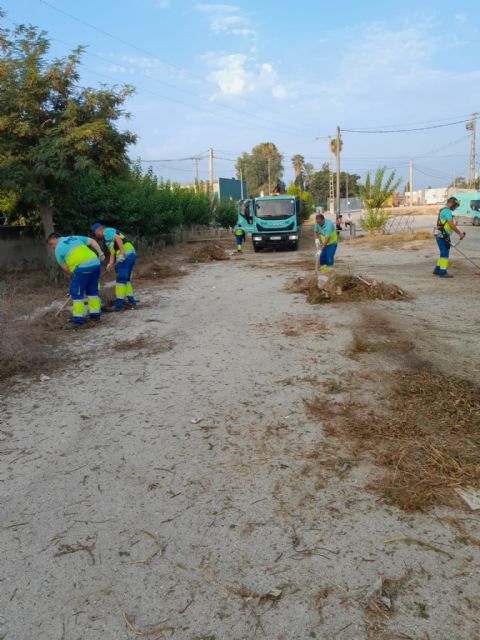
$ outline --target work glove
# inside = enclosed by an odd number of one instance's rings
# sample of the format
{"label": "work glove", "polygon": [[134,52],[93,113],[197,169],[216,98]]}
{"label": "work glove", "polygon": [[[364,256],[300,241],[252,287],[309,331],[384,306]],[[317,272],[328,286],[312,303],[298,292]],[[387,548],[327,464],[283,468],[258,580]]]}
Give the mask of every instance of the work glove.
{"label": "work glove", "polygon": [[105,259],[105,255],[103,252],[99,254],[99,258],[101,262],[102,260],[102,263]]}
{"label": "work glove", "polygon": [[120,253],[117,257],[117,262],[123,263],[125,260],[125,256],[121,254]]}
{"label": "work glove", "polygon": [[113,265],[112,263],[108,263],[106,266],[106,271],[108,272],[112,269]]}
{"label": "work glove", "polygon": [[320,247],[320,241],[317,237],[315,240],[315,245],[316,249],[319,249]]}

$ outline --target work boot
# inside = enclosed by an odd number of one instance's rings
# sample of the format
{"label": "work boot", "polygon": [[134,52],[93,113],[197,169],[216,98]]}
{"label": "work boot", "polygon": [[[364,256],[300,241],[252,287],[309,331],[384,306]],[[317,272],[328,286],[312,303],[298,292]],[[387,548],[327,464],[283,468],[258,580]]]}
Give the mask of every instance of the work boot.
{"label": "work boot", "polygon": [[453,278],[454,276],[448,273],[440,273],[439,276],[441,278]]}
{"label": "work boot", "polygon": [[433,271],[433,274],[436,275],[440,275],[440,270],[438,266],[436,266]]}

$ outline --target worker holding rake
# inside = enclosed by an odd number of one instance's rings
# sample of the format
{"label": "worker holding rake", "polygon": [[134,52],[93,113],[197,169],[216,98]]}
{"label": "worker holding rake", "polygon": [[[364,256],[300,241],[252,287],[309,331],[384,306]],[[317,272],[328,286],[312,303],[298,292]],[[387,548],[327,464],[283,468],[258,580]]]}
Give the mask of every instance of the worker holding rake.
{"label": "worker holding rake", "polygon": [[448,273],[449,254],[451,245],[451,236],[452,232],[457,233],[462,240],[465,236],[465,233],[459,230],[453,218],[453,213],[461,203],[455,197],[451,197],[447,200],[446,207],[440,210],[435,231],[436,241],[440,252],[440,256],[434,269],[433,274],[443,278],[449,278],[454,277]]}
{"label": "worker holding rake", "polygon": [[135,249],[131,241],[127,239],[124,234],[111,227],[106,227],[102,224],[97,222],[90,229],[97,241],[104,240],[110,256],[107,268],[109,271],[115,264],[116,278],[116,282],[115,293],[116,297],[114,306],[107,310],[116,311],[123,310],[127,305],[131,308],[136,308],[137,302],[133,293],[132,282],[131,284],[132,271],[136,261],[136,254]]}
{"label": "worker holding rake", "polygon": [[100,260],[104,260],[105,256],[96,240],[82,236],[63,236],[55,232],[48,235],[47,242],[52,250],[59,265],[71,277],[69,290],[73,302],[72,311],[72,317],[68,328],[77,328],[86,322],[84,298],[87,295],[89,317],[93,320],[100,320],[101,304],[99,296]]}
{"label": "worker holding rake", "polygon": [[315,244],[318,251],[320,251],[319,259],[320,269],[323,272],[328,272],[334,267],[334,258],[337,248],[337,234],[334,223],[321,214],[316,215],[316,222],[314,226],[314,230]]}

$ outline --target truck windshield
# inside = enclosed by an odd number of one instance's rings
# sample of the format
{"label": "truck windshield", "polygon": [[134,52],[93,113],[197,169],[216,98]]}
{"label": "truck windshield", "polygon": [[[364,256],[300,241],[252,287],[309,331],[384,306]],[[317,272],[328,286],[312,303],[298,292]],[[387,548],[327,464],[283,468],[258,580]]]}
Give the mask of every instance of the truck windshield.
{"label": "truck windshield", "polygon": [[261,219],[285,219],[294,215],[295,213],[295,200],[280,200],[273,199],[275,200],[269,200],[261,201],[256,203],[256,216]]}

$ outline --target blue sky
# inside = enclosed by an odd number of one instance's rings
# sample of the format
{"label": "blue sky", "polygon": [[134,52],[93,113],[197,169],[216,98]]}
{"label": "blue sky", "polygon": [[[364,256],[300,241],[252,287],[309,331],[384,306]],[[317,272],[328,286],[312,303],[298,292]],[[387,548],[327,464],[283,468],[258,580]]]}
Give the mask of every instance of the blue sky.
{"label": "blue sky", "polygon": [[[215,175],[233,176],[235,156],[260,142],[273,141],[285,157],[286,179],[292,178],[291,155],[301,153],[318,168],[327,157],[327,142],[322,137],[334,134],[337,125],[345,129],[384,127],[403,128],[441,124],[464,119],[473,111],[480,111],[480,21],[477,3],[471,0],[424,2],[378,2],[373,0],[336,2],[308,1],[281,4],[270,0],[215,3],[207,0],[82,0],[0,0],[9,21],[34,24],[46,30],[52,39],[51,55],[62,56],[79,43],[88,47],[83,59],[81,83],[87,85],[130,83],[138,90],[127,106],[132,116],[127,126],[139,135],[139,142],[131,150],[131,158],[175,160],[201,154],[200,175],[206,179],[208,167],[204,153],[210,147],[215,148]],[[344,133],[342,169],[361,174],[382,164],[395,168],[400,176],[407,177],[409,157],[414,159],[414,187],[445,186],[455,175],[466,175],[470,147],[464,123],[420,132],[389,134]],[[191,159],[153,164],[157,175],[184,182],[193,179],[193,165]]]}

